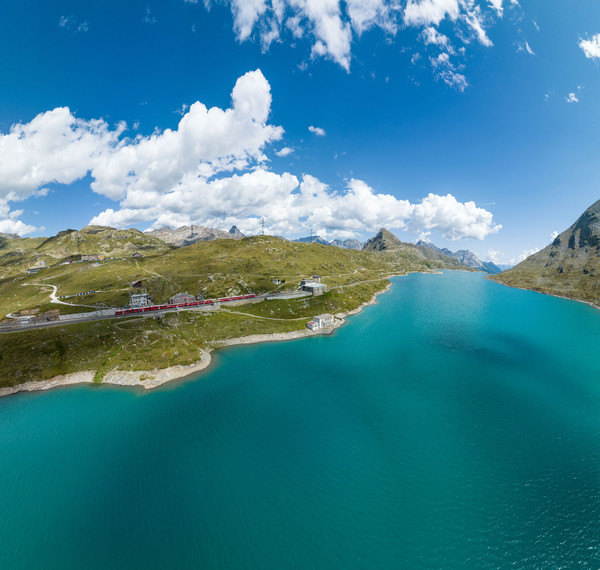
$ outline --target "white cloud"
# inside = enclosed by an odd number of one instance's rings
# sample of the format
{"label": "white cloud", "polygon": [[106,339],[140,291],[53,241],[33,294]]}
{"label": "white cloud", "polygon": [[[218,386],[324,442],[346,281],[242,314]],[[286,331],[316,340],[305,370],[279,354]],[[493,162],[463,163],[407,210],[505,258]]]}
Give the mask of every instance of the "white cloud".
{"label": "white cloud", "polygon": [[[304,174],[300,181],[294,174],[270,172],[266,166],[268,145],[282,137],[283,128],[267,124],[271,105],[270,85],[258,69],[238,79],[232,92],[230,109],[206,108],[200,101],[191,105],[175,130],[156,131],[150,136],[123,137],[126,125],[120,124],[112,128],[102,119],[88,121],[75,118],[68,108],[60,108],[38,115],[30,123],[14,125],[8,134],[0,135],[0,228],[23,233],[35,229],[19,221],[20,211],[10,212],[8,203],[47,193],[45,185],[53,182],[67,184],[91,174],[93,191],[118,202],[118,206],[107,209],[93,218],[92,223],[121,227],[135,225],[176,227],[192,223],[225,228],[235,223],[244,232],[257,231],[260,219],[265,218],[270,233],[281,235],[299,235],[310,225],[323,236],[349,237],[376,230],[383,226],[393,229],[408,229],[416,233],[437,231],[443,237],[452,240],[468,237],[482,239],[502,227],[493,223],[492,214],[470,202],[460,203],[452,195],[442,196],[431,194],[415,205],[389,194],[377,193],[362,180],[350,179],[342,191],[336,191],[309,174]],[[278,153],[288,155],[288,146]],[[323,130],[312,126],[316,135]]]}
{"label": "white cloud", "polygon": [[39,229],[34,226],[26,224],[17,219],[23,214],[23,210],[10,211],[8,204],[4,203],[0,203],[0,232],[22,236],[33,232]]}
{"label": "white cloud", "polygon": [[513,266],[523,261],[532,255],[540,251],[539,248],[533,248],[531,249],[524,249],[521,253],[514,257],[509,260],[508,265]]}
{"label": "white cloud", "polygon": [[490,261],[495,264],[503,264],[504,255],[502,252],[495,250],[488,250],[486,258],[487,261]]}
{"label": "white cloud", "polygon": [[466,78],[463,74],[457,73],[451,70],[445,70],[439,73],[439,78],[443,80],[448,86],[455,88],[462,92],[468,85]]}
{"label": "white cloud", "polygon": [[92,172],[94,191],[114,199],[121,199],[131,187],[161,188],[179,183],[184,176],[211,176],[219,172],[242,169],[266,159],[263,150],[266,145],[281,138],[284,129],[267,124],[271,103],[270,85],[261,72],[257,70],[238,78],[231,95],[232,103],[231,109],[207,108],[200,102],[194,103],[181,119],[176,130],[167,129],[147,137],[138,136],[133,139],[120,139],[126,128],[122,122],[112,129],[104,119],[83,120],[75,117],[66,106],[40,114],[28,123],[12,125],[9,134],[0,134],[0,201],[14,201],[26,199],[43,186],[50,183],[68,184]]}
{"label": "white cloud", "polygon": [[[487,27],[501,17],[504,9],[502,0],[475,1],[469,0],[371,0],[221,0],[231,8],[235,33],[239,42],[255,39],[260,41],[264,50],[268,50],[273,41],[286,41],[286,35],[295,43],[298,38],[306,38],[311,44],[311,58],[324,57],[330,59],[349,72],[352,55],[352,42],[366,31],[376,28],[382,31],[390,39],[406,26],[424,28],[423,42],[427,45],[443,45],[447,52],[459,53],[460,49],[452,47],[450,38],[439,33],[437,29],[445,20],[453,24],[456,40],[466,46],[475,38],[484,46],[491,46],[492,42],[487,34]],[[205,3],[208,9],[211,3]]]}
{"label": "white cloud", "polygon": [[[200,102],[194,103],[182,118],[176,130],[167,129],[147,137],[138,136],[133,139],[121,138],[126,128],[122,123],[112,129],[104,119],[85,120],[76,118],[66,106],[40,114],[29,123],[12,125],[9,134],[0,134],[0,207],[38,194],[43,186],[50,183],[70,184],[92,172],[92,190],[115,200],[135,195],[143,188],[144,192],[160,192],[180,185],[188,178],[212,176],[220,172],[245,169],[266,159],[263,150],[266,145],[281,138],[284,129],[267,124],[271,102],[270,85],[258,69],[239,78],[232,92],[231,109],[207,108]],[[7,211],[0,211],[0,221],[8,216]]]}
{"label": "white cloud", "polygon": [[280,157],[286,157],[292,154],[293,154],[294,150],[292,148],[288,147],[284,147],[278,151],[275,152],[276,155]]}
{"label": "white cloud", "polygon": [[527,250],[523,250],[521,254],[519,254],[518,259],[519,262],[523,261],[529,257],[530,256],[540,251],[539,248],[534,248]]}
{"label": "white cloud", "polygon": [[600,58],[600,34],[595,34],[591,40],[585,40],[580,37],[579,46],[583,51],[586,57],[590,59],[596,59]]}
{"label": "white cloud", "polygon": [[359,35],[372,27],[377,26],[382,28],[392,34],[396,32],[397,26],[394,18],[396,10],[396,6],[392,3],[387,3],[382,0],[346,0],[347,12],[353,27]]}
{"label": "white cloud", "polygon": [[310,125],[308,128],[309,131],[317,136],[321,137],[325,137],[326,135],[326,131],[322,128]]}
{"label": "white cloud", "polygon": [[30,123],[12,125],[9,134],[0,134],[0,200],[16,201],[24,199],[34,194],[38,188],[52,182],[68,184],[85,176],[100,156],[108,149],[117,145],[119,137],[125,128],[122,124],[111,130],[108,124],[102,119],[88,121],[74,117],[66,106],[37,115]]}
{"label": "white cloud", "polygon": [[447,17],[452,20],[457,20],[461,10],[458,0],[408,0],[404,13],[404,20],[406,24],[416,26],[423,25],[427,26],[432,24],[437,26]]}
{"label": "white cloud", "polygon": [[502,17],[503,13],[503,1],[501,0],[488,0],[490,5],[495,9],[499,17]]}
{"label": "white cloud", "polygon": [[477,207],[474,202],[459,203],[451,194],[444,196],[430,194],[419,204],[415,205],[409,227],[415,234],[424,229],[428,231],[437,230],[445,239],[454,240],[466,238],[484,239],[487,235],[496,233],[503,227],[493,223],[493,216],[489,211]]}
{"label": "white cloud", "polygon": [[146,138],[139,137],[105,155],[93,169],[92,174],[95,179],[91,187],[96,192],[117,200],[122,198],[128,191],[140,188],[155,191],[181,184],[186,177],[210,177],[220,172],[243,169],[266,160],[263,150],[266,145],[281,138],[284,129],[266,123],[270,110],[271,100],[270,85],[258,69],[239,78],[232,92],[232,108],[225,110],[214,108],[208,109],[200,102],[193,103],[174,132],[169,129]]}
{"label": "white cloud", "polygon": [[240,41],[246,40],[251,34],[255,24],[267,9],[267,4],[266,0],[231,0],[231,7],[234,17],[234,28]]}
{"label": "white cloud", "polygon": [[487,35],[485,28],[484,30],[483,18],[480,7],[477,6],[466,12],[465,21],[471,28],[482,45],[490,48],[493,44]]}
{"label": "white cloud", "polygon": [[467,237],[482,239],[488,234],[497,232],[502,227],[492,224],[492,215],[471,203],[461,204],[451,196],[437,196],[432,194],[416,205],[388,194],[377,194],[364,181],[351,179],[343,192],[335,192],[315,177],[305,174],[301,180],[289,173],[277,174],[260,167],[252,172],[213,180],[191,178],[167,192],[151,192],[141,189],[129,193],[121,202],[119,210],[109,209],[92,219],[90,223],[121,227],[142,223],[154,228],[165,226],[178,227],[193,223],[226,229],[235,223],[244,233],[257,232],[261,218],[265,220],[268,233],[276,235],[299,235],[309,226],[320,235],[332,238],[353,237],[363,232],[374,232],[383,226],[394,229],[408,228],[415,233],[437,231],[449,240]]}
{"label": "white cloud", "polygon": [[555,230],[551,234],[551,239],[554,240],[558,237],[559,233],[559,232]]}
{"label": "white cloud", "polygon": [[578,103],[579,101],[579,99],[575,93],[571,92],[565,98],[566,102],[569,103]]}
{"label": "white cloud", "polygon": [[426,26],[423,30],[421,34],[423,41],[426,45],[435,45],[444,47],[448,46],[449,42],[449,38],[443,34],[440,33],[435,27],[431,26]]}
{"label": "white cloud", "polygon": [[430,57],[430,62],[433,68],[436,72],[436,78],[442,80],[449,86],[462,92],[469,85],[464,75],[456,71],[454,66],[450,59],[450,55],[446,52],[441,52],[436,58]]}
{"label": "white cloud", "polygon": [[525,48],[527,52],[531,55],[535,55],[535,53],[530,46],[526,40],[525,44]]}

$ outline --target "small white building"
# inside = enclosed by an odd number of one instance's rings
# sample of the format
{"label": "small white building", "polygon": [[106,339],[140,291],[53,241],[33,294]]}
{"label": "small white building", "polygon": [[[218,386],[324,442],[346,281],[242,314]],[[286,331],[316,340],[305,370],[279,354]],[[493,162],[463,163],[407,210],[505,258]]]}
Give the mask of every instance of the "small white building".
{"label": "small white building", "polygon": [[334,326],[334,319],[333,315],[329,314],[324,314],[316,316],[312,320],[307,323],[307,327],[311,330],[318,330]]}
{"label": "small white building", "polygon": [[316,275],[310,278],[306,278],[302,279],[299,285],[300,290],[309,292],[316,296],[322,295],[327,289],[327,285],[321,282],[320,276]]}
{"label": "small white building", "polygon": [[312,293],[313,296],[320,296],[326,291],[327,287],[325,284],[319,283],[311,283],[304,284],[303,290]]}
{"label": "small white building", "polygon": [[149,294],[145,293],[138,294],[134,294],[130,295],[130,301],[129,306],[132,308],[138,308],[148,306],[152,304],[152,300]]}

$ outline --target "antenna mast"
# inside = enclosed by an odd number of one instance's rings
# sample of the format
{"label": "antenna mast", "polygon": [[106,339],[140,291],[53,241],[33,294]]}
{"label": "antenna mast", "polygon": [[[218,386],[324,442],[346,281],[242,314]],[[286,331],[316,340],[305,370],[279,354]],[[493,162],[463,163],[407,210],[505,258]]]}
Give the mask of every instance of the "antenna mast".
{"label": "antenna mast", "polygon": [[264,235],[265,223],[265,221],[263,217],[261,220],[261,235]]}

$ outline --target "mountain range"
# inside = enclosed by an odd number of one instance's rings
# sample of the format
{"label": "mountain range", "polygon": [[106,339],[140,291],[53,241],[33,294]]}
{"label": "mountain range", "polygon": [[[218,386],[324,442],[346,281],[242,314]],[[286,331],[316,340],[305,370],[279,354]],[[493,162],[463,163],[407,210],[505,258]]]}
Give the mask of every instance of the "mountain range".
{"label": "mountain range", "polygon": [[575,223],[555,238],[552,243],[540,251],[530,256],[516,266],[494,277],[498,281],[510,286],[519,287],[584,301],[600,306],[600,200],[592,205],[579,217]]}
{"label": "mountain range", "polygon": [[410,256],[413,260],[419,260],[423,262],[432,262],[443,263],[445,269],[464,269],[467,267],[461,261],[434,249],[417,244],[403,242],[388,230],[383,227],[376,235],[367,241],[362,250],[382,253],[393,252],[402,252],[406,255]]}
{"label": "mountain range", "polygon": [[420,240],[416,243],[418,245],[429,248],[454,258],[458,260],[469,267],[491,274],[497,274],[501,273],[502,269],[490,261],[483,261],[475,254],[469,250],[460,250],[453,252],[446,248],[440,249],[432,243]]}
{"label": "mountain range", "polygon": [[146,233],[168,244],[178,247],[189,245],[202,241],[211,241],[217,239],[240,239],[246,236],[234,225],[228,232],[218,229],[195,225],[189,226],[183,226],[174,230],[168,227],[164,227],[160,229],[154,230]]}
{"label": "mountain range", "polygon": [[[65,230],[52,237],[24,238],[8,234],[0,234],[0,266],[6,274],[23,272],[24,268],[37,267],[43,262],[48,266],[70,260],[77,260],[79,255],[102,254],[107,257],[127,257],[137,252],[143,255],[156,255],[172,249],[220,239],[239,240],[246,237],[235,225],[228,231],[196,225],[191,225],[173,229],[166,227],[148,232],[141,232],[136,229],[119,230],[102,226],[87,226],[79,230]],[[354,239],[328,241],[318,236],[303,237],[291,241],[299,243],[314,243],[350,250],[381,251],[401,250],[410,262],[436,261],[448,264],[448,268],[470,267],[489,272],[499,272],[499,268],[491,268],[489,264],[482,262],[472,253],[466,250],[454,253],[425,242],[414,244],[403,242],[383,227],[379,232],[364,244]]]}
{"label": "mountain range", "polygon": [[344,240],[338,239],[332,241],[328,241],[318,236],[311,236],[309,237],[304,237],[293,240],[294,242],[305,243],[318,243],[324,245],[329,245],[339,247],[343,249],[347,249],[360,250],[363,248],[363,243],[356,239],[348,239]]}

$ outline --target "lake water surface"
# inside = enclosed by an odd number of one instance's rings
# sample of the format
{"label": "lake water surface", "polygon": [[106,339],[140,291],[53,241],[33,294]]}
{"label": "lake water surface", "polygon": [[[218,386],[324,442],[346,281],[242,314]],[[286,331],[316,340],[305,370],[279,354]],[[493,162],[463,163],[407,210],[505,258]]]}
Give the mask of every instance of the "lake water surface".
{"label": "lake water surface", "polygon": [[153,392],[106,386],[73,387],[0,399],[0,569],[43,569],[182,568],[218,569],[491,568],[598,568],[600,564],[600,311],[578,303],[504,287],[473,273],[446,272],[442,275],[414,275],[393,279],[394,287],[332,336],[227,349],[215,355],[215,365],[196,379],[173,383]]}

